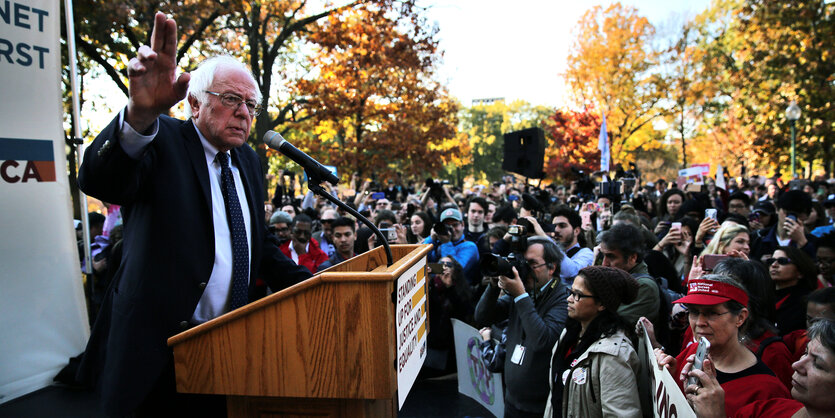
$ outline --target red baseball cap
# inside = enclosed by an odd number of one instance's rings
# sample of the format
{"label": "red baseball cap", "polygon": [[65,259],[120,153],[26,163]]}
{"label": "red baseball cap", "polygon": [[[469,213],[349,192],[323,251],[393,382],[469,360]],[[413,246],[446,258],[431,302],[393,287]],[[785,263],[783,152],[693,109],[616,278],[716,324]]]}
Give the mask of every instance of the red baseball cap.
{"label": "red baseball cap", "polygon": [[694,304],[703,305],[713,305],[723,303],[732,300],[737,302],[746,307],[748,306],[748,295],[744,290],[732,285],[726,283],[710,280],[695,279],[688,282],[688,294],[672,303]]}

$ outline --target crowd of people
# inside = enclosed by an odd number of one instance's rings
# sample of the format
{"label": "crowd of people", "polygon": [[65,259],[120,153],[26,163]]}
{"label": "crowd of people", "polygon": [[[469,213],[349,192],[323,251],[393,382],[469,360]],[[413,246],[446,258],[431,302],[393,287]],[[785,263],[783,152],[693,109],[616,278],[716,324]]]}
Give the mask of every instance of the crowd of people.
{"label": "crowd of people", "polygon": [[[815,320],[835,321],[835,232],[835,185],[831,182],[794,182],[786,186],[770,179],[761,188],[756,177],[724,190],[712,183],[682,190],[661,180],[615,194],[599,194],[604,185],[585,194],[576,181],[568,187],[555,185],[540,188],[518,183],[510,175],[488,187],[458,188],[432,180],[404,183],[399,175],[384,185],[367,179],[361,185],[356,175],[348,186],[329,190],[374,222],[392,244],[431,243],[428,352],[424,376],[455,372],[452,317],[481,328],[484,358],[492,370],[504,373],[506,416],[590,416],[614,414],[641,415],[646,408],[638,397],[635,323],[640,320],[650,332],[658,360],[677,378],[701,417],[706,402],[701,398],[724,391],[725,415],[744,414],[759,402],[793,398],[804,363],[804,354],[811,337],[806,332]],[[297,195],[291,173],[281,173],[272,200],[265,205],[265,222],[284,255],[313,274],[381,245],[374,234],[348,214],[312,193]],[[709,395],[684,383],[700,336],[710,340],[709,374],[699,374]],[[819,327],[820,350],[834,350],[826,341],[833,324]],[[98,236],[96,254],[110,254],[106,237]],[[275,291],[258,279],[256,298]],[[107,259],[94,258],[94,267],[106,273]],[[121,238],[118,222],[111,237]],[[94,215],[98,232],[104,219]]]}
{"label": "crowd of people", "polygon": [[[651,332],[658,359],[680,382],[699,413],[704,402],[683,382],[700,337],[709,339],[711,376],[724,391],[725,413],[730,417],[761,401],[792,398],[808,341],[807,329],[816,319],[835,321],[834,233],[835,185],[831,182],[794,182],[784,185],[773,179],[751,178],[741,182],[729,181],[727,190],[708,184],[680,188],[663,180],[642,184],[611,194],[598,193],[609,184],[584,192],[579,182],[540,188],[518,183],[510,176],[487,187],[458,188],[431,179],[422,183],[404,182],[399,176],[384,184],[354,178],[351,186],[331,190],[387,232],[391,243],[430,243],[434,246],[429,255],[430,270],[428,355],[424,374],[451,372],[455,370],[451,317],[481,328],[484,359],[492,370],[504,373],[506,416],[551,416],[642,415],[647,406],[638,399],[635,325],[640,319]],[[313,273],[380,245],[371,231],[322,199],[309,195],[295,199],[287,176],[280,176],[268,223],[296,260],[323,260],[309,267]]]}
{"label": "crowd of people", "polygon": [[[701,336],[710,339],[713,377],[729,394],[724,399],[729,417],[756,401],[791,397],[792,381],[809,340],[807,329],[815,319],[835,320],[835,281],[834,184],[830,182],[794,182],[789,185],[756,177],[737,183],[731,180],[726,191],[712,182],[684,190],[660,180],[611,194],[582,189],[581,182],[540,188],[518,183],[512,175],[487,187],[460,188],[429,179],[422,183],[404,182],[399,175],[385,184],[353,177],[351,185],[329,190],[370,219],[395,244],[431,243],[428,352],[424,375],[435,375],[455,371],[452,317],[482,328],[484,358],[495,371],[503,372],[507,416],[584,416],[614,413],[639,416],[643,407],[637,398],[636,321],[641,320],[651,332],[659,361],[681,380],[685,392],[684,372]],[[297,195],[293,173],[280,173],[272,200],[266,204],[265,221],[285,255],[314,274],[380,245],[373,233],[346,213],[314,194]],[[700,295],[692,291],[712,282],[721,296]],[[273,291],[260,279],[256,285],[261,296]],[[593,377],[601,382],[584,386]]]}

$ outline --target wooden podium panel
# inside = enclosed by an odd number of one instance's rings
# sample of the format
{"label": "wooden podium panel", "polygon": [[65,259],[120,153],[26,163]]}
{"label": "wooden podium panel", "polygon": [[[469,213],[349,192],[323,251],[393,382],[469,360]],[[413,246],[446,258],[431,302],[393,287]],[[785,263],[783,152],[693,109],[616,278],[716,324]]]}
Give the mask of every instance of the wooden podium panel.
{"label": "wooden podium panel", "polygon": [[396,393],[397,389],[394,292],[396,278],[425,257],[431,245],[392,245],[394,264],[386,268],[383,248],[378,248],[328,269],[307,280],[170,338],[168,342],[174,351],[177,388],[179,392],[228,395],[230,416],[366,416],[396,416]]}

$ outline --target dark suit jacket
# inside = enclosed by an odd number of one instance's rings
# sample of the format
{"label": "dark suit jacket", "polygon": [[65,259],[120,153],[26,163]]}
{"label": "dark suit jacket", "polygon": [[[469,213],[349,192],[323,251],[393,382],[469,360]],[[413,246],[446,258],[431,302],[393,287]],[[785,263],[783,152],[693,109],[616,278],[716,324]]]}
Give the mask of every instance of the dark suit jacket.
{"label": "dark suit jacket", "polygon": [[[89,341],[79,373],[80,380],[99,386],[105,412],[116,415],[123,415],[132,411],[142,402],[170,360],[172,354],[165,340],[187,328],[212,271],[215,251],[209,176],[204,150],[192,122],[160,116],[158,134],[139,160],[131,159],[118,144],[118,117],[98,136],[86,151],[79,175],[79,185],[84,192],[101,200],[121,205],[124,224],[123,259],[110,287]],[[282,254],[273,235],[268,233],[264,221],[264,196],[263,177],[256,153],[247,145],[231,150],[232,161],[239,169],[246,192],[251,220],[251,242],[250,295],[254,293],[255,277],[264,278],[273,289],[281,289],[310,277],[310,273]]]}

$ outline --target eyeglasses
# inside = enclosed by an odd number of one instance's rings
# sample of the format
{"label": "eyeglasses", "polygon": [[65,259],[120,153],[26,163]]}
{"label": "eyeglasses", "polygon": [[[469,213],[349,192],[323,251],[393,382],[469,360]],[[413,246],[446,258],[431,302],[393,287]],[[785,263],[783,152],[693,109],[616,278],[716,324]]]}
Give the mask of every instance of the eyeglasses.
{"label": "eyeglasses", "polygon": [[320,219],[320,222],[323,224],[329,224],[334,222],[336,220],[334,219]]}
{"label": "eyeglasses", "polygon": [[776,262],[780,265],[787,265],[792,263],[791,259],[790,259],[786,257],[780,257],[778,258],[768,258],[766,261],[766,265],[769,266],[775,263]]}
{"label": "eyeglasses", "polygon": [[526,263],[531,270],[535,269],[547,264],[549,263],[545,262],[538,264],[534,264],[537,262],[534,260],[526,260]]}
{"label": "eyeglasses", "polygon": [[584,298],[595,298],[596,300],[596,296],[592,295],[586,295],[578,291],[572,290],[574,289],[569,289],[568,291],[569,297],[571,297],[576,301],[582,300]]}
{"label": "eyeglasses", "polygon": [[302,236],[303,235],[311,235],[311,230],[305,229],[297,229],[297,228],[293,230],[293,232],[294,234]]}
{"label": "eyeglasses", "polygon": [[716,320],[722,315],[730,313],[730,311],[720,313],[711,311],[703,312],[705,311],[700,311],[696,309],[688,309],[688,315],[690,319],[697,319],[701,316],[704,316],[706,320],[711,321],[711,322]]}
{"label": "eyeglasses", "polygon": [[262,109],[260,105],[253,100],[245,100],[241,97],[235,94],[229,93],[219,93],[210,91],[206,91],[206,93],[219,97],[221,103],[225,106],[234,109],[236,112],[242,103],[245,105],[251,117],[259,115]]}
{"label": "eyeglasses", "polygon": [[452,262],[444,261],[446,262],[442,262],[438,263],[440,264],[444,267],[451,268],[453,268],[453,264]]}

